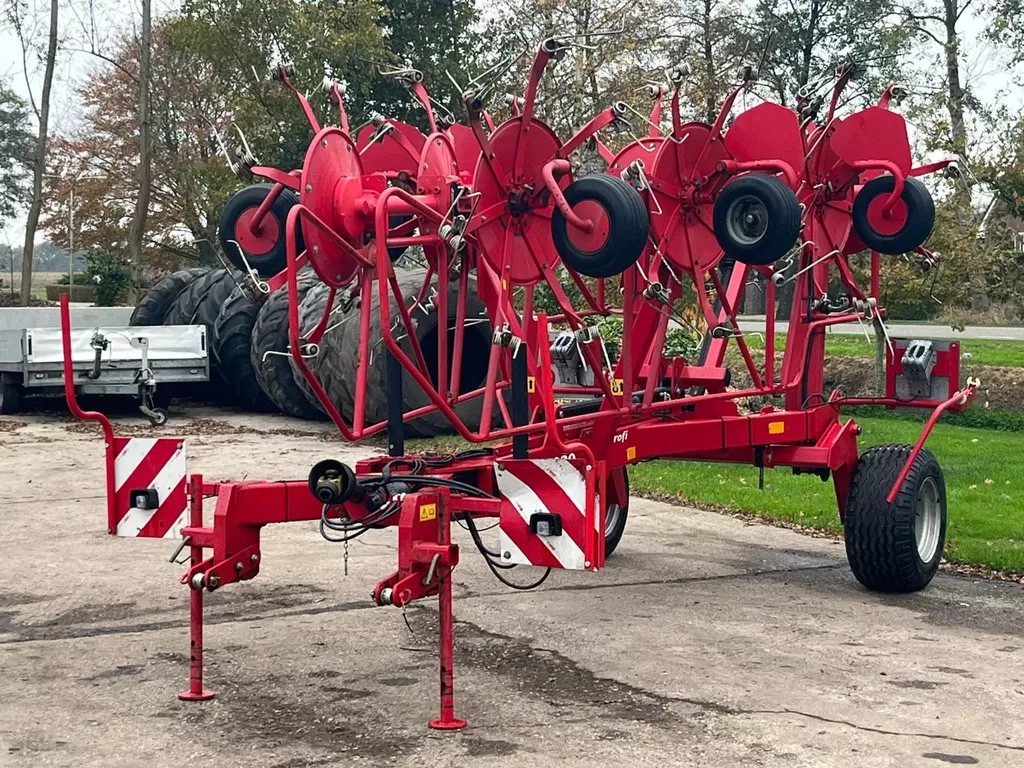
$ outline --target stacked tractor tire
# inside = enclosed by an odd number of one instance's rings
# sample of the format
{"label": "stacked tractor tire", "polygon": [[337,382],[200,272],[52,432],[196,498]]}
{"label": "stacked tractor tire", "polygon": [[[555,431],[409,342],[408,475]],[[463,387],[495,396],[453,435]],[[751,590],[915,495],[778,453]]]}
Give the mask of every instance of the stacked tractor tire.
{"label": "stacked tractor tire", "polygon": [[[313,390],[297,367],[289,349],[288,294],[286,285],[264,296],[241,269],[195,267],[177,271],[157,281],[138,304],[130,321],[132,325],[205,325],[210,349],[210,384],[172,391],[175,396],[218,402],[250,412],[277,412],[308,420],[327,420],[327,416]],[[359,355],[359,296],[350,291],[337,291],[326,331],[319,345],[308,345],[302,351],[327,393],[344,417],[351,420]],[[491,332],[482,301],[470,301],[469,315],[478,319],[459,374],[463,392],[482,386],[486,368],[478,363],[485,358]],[[371,326],[367,377],[372,383],[366,405],[367,424],[386,419],[386,368],[378,319]],[[298,282],[300,338],[307,338],[323,317],[330,291],[310,270],[302,271]],[[448,305],[451,309],[447,324],[441,323],[433,302],[418,303],[410,309],[417,322],[417,335],[423,349],[435,349],[442,327],[453,328],[456,285],[452,284]],[[433,414],[407,423],[408,436],[428,437],[452,431],[444,416]],[[403,381],[404,408],[408,411],[422,406],[429,401],[408,374]],[[422,269],[398,271],[405,294],[414,293],[426,276]],[[479,404],[459,406],[462,417],[479,421]],[[430,371],[436,382],[439,372]]]}

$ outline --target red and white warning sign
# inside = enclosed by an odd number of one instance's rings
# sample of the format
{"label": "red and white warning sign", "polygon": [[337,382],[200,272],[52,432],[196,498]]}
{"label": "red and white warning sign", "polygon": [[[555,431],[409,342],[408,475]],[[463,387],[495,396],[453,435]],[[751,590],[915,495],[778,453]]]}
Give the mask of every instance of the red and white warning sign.
{"label": "red and white warning sign", "polygon": [[[591,524],[596,535],[587,536],[591,528],[587,522],[587,485],[584,475],[565,458],[534,460],[507,460],[497,466],[496,475],[502,501],[500,512],[500,548],[503,562],[566,569],[590,569],[596,566],[587,555],[587,543],[604,548],[598,515],[592,510],[595,522]],[[552,535],[559,526],[561,532]]]}
{"label": "red and white warning sign", "polygon": [[115,507],[117,518],[115,535],[128,537],[179,538],[187,519],[186,475],[186,458],[184,442],[178,438],[132,438],[116,437],[114,441],[114,469]]}

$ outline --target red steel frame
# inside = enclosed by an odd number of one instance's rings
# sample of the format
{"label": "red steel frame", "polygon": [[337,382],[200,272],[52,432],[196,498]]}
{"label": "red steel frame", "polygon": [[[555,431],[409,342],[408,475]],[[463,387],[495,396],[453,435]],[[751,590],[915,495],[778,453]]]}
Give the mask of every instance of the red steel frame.
{"label": "red steel frame", "polygon": [[[625,501],[625,466],[654,458],[731,462],[827,473],[832,477],[841,518],[857,456],[857,424],[838,419],[842,405],[904,405],[889,398],[843,398],[839,391],[823,396],[824,332],[834,324],[871,321],[873,312],[884,313],[857,287],[841,249],[822,260],[807,232],[797,255],[798,276],[782,368],[776,375],[773,269],[735,264],[727,278],[720,273],[720,252],[680,270],[689,274],[710,329],[731,329],[710,339],[697,366],[664,355],[671,308],[685,291],[678,272],[656,244],[616,280],[589,283],[570,271],[586,306],[574,307],[557,277],[558,255],[537,228],[561,208],[569,226],[586,232],[594,224],[567,204],[562,191],[573,181],[566,157],[622,113],[618,106],[599,114],[566,143],[535,151],[526,136],[551,133],[533,114],[539,82],[559,47],[546,40],[536,55],[523,101],[510,121],[487,132],[482,106],[468,93],[469,126],[481,149],[476,170],[454,168],[438,173],[437,159],[449,158],[422,85],[414,91],[427,107],[433,132],[425,141],[414,178],[417,194],[388,184],[390,173],[363,174],[356,155],[350,175],[326,176],[312,160],[320,150],[350,143],[340,92],[331,91],[342,116],[342,128],[320,127],[304,96],[295,91],[316,134],[302,172],[253,169],[276,184],[267,201],[287,187],[299,191],[303,200],[289,212],[286,225],[287,269],[270,282],[289,291],[289,338],[293,358],[343,437],[353,441],[397,427],[395,423],[366,424],[365,408],[371,307],[375,282],[384,348],[427,396],[429,404],[404,415],[405,421],[437,411],[470,443],[506,440],[489,454],[455,459],[442,468],[423,471],[427,478],[469,481],[488,496],[483,498],[454,489],[426,487],[404,496],[399,511],[380,524],[398,527],[398,569],[375,587],[374,602],[399,606],[437,595],[439,610],[440,713],[430,727],[453,730],[466,724],[453,714],[451,574],[460,557],[449,531],[455,514],[487,519],[501,516],[494,469],[502,460],[568,457],[588,481],[587,520],[600,520],[588,545],[588,566],[603,566],[604,510],[610,500]],[[185,529],[191,560],[182,581],[190,588],[191,665],[189,689],[179,696],[202,701],[214,695],[203,687],[202,593],[257,576],[261,565],[260,530],[269,523],[320,519],[325,506],[311,494],[307,480],[207,483],[196,474],[189,477],[190,523]],[[362,296],[354,414],[347,422],[303,358],[298,313],[298,269],[308,260],[331,289],[329,309],[337,289]],[[437,371],[453,371],[433,384],[409,309],[389,257],[389,248],[422,245],[430,267],[416,301],[436,286],[438,313],[455,336],[439,333]],[[740,173],[780,173],[795,190],[825,172],[816,170],[833,121],[832,109],[823,129],[806,123],[798,140],[806,151],[802,168],[780,157],[734,157],[715,164],[716,180],[699,189],[697,203],[712,200],[727,178]],[[596,374],[595,386],[576,390],[598,397],[595,408],[581,413],[557,406],[547,330],[556,322],[576,332],[582,357]],[[460,392],[459,375],[472,277],[487,310],[490,327],[518,340],[518,344],[492,343],[484,385],[470,392]],[[768,310],[765,365],[757,367],[738,326],[737,307],[752,271],[765,276]],[[66,397],[76,417],[101,421],[107,442],[108,522],[113,531],[119,513],[113,506],[113,430],[103,414],[81,412],[74,397],[67,303],[63,301]],[[588,335],[587,318],[615,313],[623,316],[622,352],[615,366],[605,366],[601,339]],[[814,301],[826,293],[832,265],[858,304],[839,314],[816,311]],[[848,200],[861,174],[889,170],[898,180],[915,172],[887,160],[860,159],[848,161]],[[513,349],[526,356],[528,418],[512,418],[504,394],[526,385],[513,372]],[[975,392],[970,385],[938,404],[895,487],[894,495],[937,418],[945,411],[965,407]],[[724,354],[734,338],[753,386],[730,390]],[[548,286],[560,310],[555,316],[534,312],[534,292],[539,283]],[[454,213],[465,217],[465,249],[452,251],[445,230]],[[359,479],[376,478],[395,456],[359,462],[354,470]],[[480,426],[472,428],[455,409],[460,403],[482,399]],[[740,409],[740,400],[781,396],[786,407],[765,406],[753,414]],[[497,252],[485,244],[484,230],[500,219],[505,233]],[[454,329],[448,326],[448,281],[459,284]],[[503,133],[516,135],[512,157],[503,159],[494,143]],[[345,502],[343,510],[355,522],[370,515],[363,503]],[[879,298],[880,258],[872,256],[870,297]],[[710,134],[719,137],[737,91],[730,96]],[[299,254],[295,236],[300,220],[307,240],[319,245]],[[491,184],[500,198],[481,209],[475,202]],[[216,496],[211,525],[203,517],[203,497]],[[663,285],[668,299],[651,298],[642,286]],[[318,343],[327,326],[327,312],[307,342]],[[677,91],[673,99],[673,131],[681,131]],[[622,310],[610,308],[606,296],[620,289]],[[412,158],[416,149],[396,130],[396,140]],[[256,228],[271,206],[265,201],[251,221]],[[412,217],[400,226],[390,226],[394,216]],[[710,281],[717,301],[712,307],[706,280]],[[521,306],[512,301],[515,289],[522,290]],[[504,425],[493,427],[495,406]],[[947,374],[959,369],[949,358]],[[819,202],[807,196],[808,211]]]}

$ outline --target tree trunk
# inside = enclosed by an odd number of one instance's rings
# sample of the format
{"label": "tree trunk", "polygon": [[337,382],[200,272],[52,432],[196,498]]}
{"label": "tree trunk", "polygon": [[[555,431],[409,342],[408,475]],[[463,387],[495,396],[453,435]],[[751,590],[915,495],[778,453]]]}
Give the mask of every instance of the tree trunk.
{"label": "tree trunk", "polygon": [[139,189],[134,214],[130,225],[128,248],[135,278],[132,289],[133,297],[136,289],[141,283],[143,264],[143,244],[146,228],[151,186],[151,151],[152,145],[150,133],[150,85],[152,77],[151,56],[152,43],[151,28],[151,0],[142,0],[142,19],[139,85],[138,116],[139,132],[139,162],[138,171]]}
{"label": "tree trunk", "polygon": [[37,140],[33,160],[33,198],[27,217],[22,267],[20,305],[28,306],[31,295],[35,235],[41,213],[43,180],[46,162],[50,100],[57,45],[58,0],[51,0],[49,30],[45,72],[38,117],[39,121]]}

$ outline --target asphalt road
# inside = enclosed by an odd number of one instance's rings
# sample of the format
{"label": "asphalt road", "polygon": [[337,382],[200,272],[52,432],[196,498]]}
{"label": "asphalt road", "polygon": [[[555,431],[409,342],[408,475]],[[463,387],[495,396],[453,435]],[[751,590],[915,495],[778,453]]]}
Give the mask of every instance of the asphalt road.
{"label": "asphalt road", "polygon": [[[69,431],[55,413],[0,420],[0,537],[4,575],[0,591],[0,766],[90,768],[188,766],[555,766],[851,766],[860,767],[1024,766],[1024,586],[941,575],[926,591],[908,597],[866,593],[849,574],[841,543],[661,503],[634,499],[622,547],[601,573],[557,573],[535,593],[512,593],[494,580],[462,534],[462,561],[456,571],[456,707],[471,725],[459,733],[438,733],[425,727],[436,706],[435,608],[428,602],[402,611],[370,606],[370,588],[396,567],[393,532],[373,532],[350,545],[349,576],[343,575],[341,546],[325,543],[310,522],[271,526],[263,534],[264,570],[254,581],[228,587],[208,598],[207,685],[218,692],[215,701],[192,705],[176,700],[188,669],[187,596],[166,541],[119,540],[105,535],[100,436]],[[175,422],[178,431],[219,432],[187,438],[191,467],[211,479],[304,476],[312,462],[326,456],[353,458],[353,451],[310,432],[320,427],[276,417],[198,413],[214,422]]]}
{"label": "asphalt road", "polygon": [[[890,323],[886,325],[890,336],[898,338],[911,338],[953,340],[968,339],[987,340],[1024,341],[1024,326],[970,326],[961,331],[954,331],[949,326],[928,324]],[[765,332],[764,316],[738,317],[741,327],[747,332]],[[828,327],[828,333],[863,335],[864,329],[855,322]],[[776,323],[776,332],[785,333],[788,329],[788,322],[780,321]]]}

